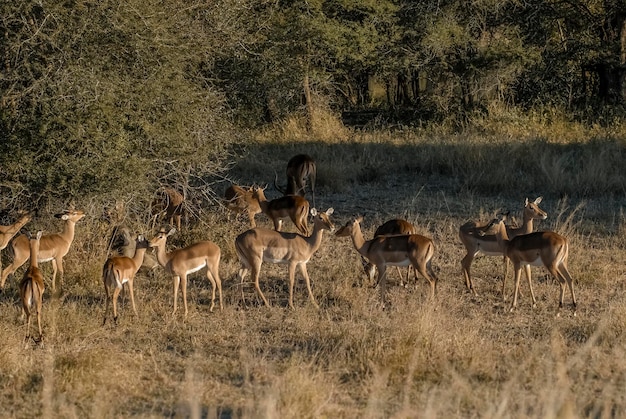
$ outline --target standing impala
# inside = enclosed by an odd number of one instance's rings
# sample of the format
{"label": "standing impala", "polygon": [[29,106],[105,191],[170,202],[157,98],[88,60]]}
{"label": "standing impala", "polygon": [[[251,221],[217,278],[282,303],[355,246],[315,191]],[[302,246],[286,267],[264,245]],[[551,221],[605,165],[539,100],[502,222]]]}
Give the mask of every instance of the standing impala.
{"label": "standing impala", "polygon": [[356,250],[378,268],[378,280],[376,284],[380,284],[380,291],[381,301],[385,304],[386,290],[386,274],[387,266],[411,266],[429,281],[431,288],[431,299],[435,295],[437,279],[431,267],[431,260],[434,253],[434,244],[431,239],[418,234],[387,236],[382,236],[366,241],[363,236],[360,225],[364,217],[359,217],[349,222],[336,232],[336,236],[341,237],[350,236]]}
{"label": "standing impala", "polygon": [[[414,225],[407,221],[402,219],[393,219],[386,222],[377,228],[374,234],[374,237],[389,235],[400,235],[417,234],[417,230]],[[364,256],[361,256],[365,271],[371,282],[373,282],[375,271],[375,265],[367,260]],[[396,268],[400,277],[400,285],[403,286],[403,277],[398,266]],[[411,266],[409,265],[407,269],[406,283],[408,284]]]}
{"label": "standing impala", "polygon": [[38,254],[40,246],[40,240],[42,236],[42,231],[39,231],[34,238],[29,232],[25,233],[29,243],[30,263],[29,267],[25,272],[23,278],[19,284],[20,298],[22,304],[23,312],[26,316],[27,320],[27,330],[25,340],[28,340],[30,336],[30,327],[32,314],[36,313],[39,333],[39,340],[42,339],[41,317],[43,300],[43,294],[45,287],[42,273],[38,266]]}
{"label": "standing impala", "polygon": [[[28,213],[20,212],[21,216],[16,222],[10,225],[0,225],[0,252],[1,250],[5,249],[13,237],[19,232],[22,227],[32,219],[32,216]],[[1,267],[1,251],[0,254],[0,269]]]}
{"label": "standing impala", "polygon": [[[502,297],[505,301],[505,287],[506,277],[508,273],[508,261],[498,243],[495,234],[484,235],[483,231],[489,223],[481,224],[471,221],[459,227],[459,237],[466,249],[466,254],[461,262],[462,267],[467,289],[472,291],[475,296],[477,293],[471,278],[470,270],[473,260],[477,255],[482,254],[489,256],[504,256],[505,271],[502,283]],[[533,231],[533,220],[543,220],[547,218],[547,213],[537,206],[542,202],[542,197],[538,197],[532,203],[526,197],[523,213],[523,224],[518,228],[507,227],[507,235],[512,238],[519,235],[528,234]]]}
{"label": "standing impala", "polygon": [[247,213],[250,224],[252,228],[256,227],[255,215],[262,212],[259,202],[254,196],[254,192],[258,187],[243,188],[236,185],[232,185],[226,189],[224,199],[225,205],[229,210],[238,214],[245,211]]}
{"label": "standing impala", "polygon": [[280,231],[282,227],[282,220],[285,218],[290,218],[300,233],[304,235],[308,235],[308,230],[307,217],[309,213],[309,202],[301,196],[295,195],[286,195],[279,198],[268,201],[265,197],[263,188],[258,188],[253,191],[253,196],[258,203],[263,212],[272,220],[276,231]]}
{"label": "standing impala", "polygon": [[[52,285],[52,290],[56,291],[56,283],[55,285],[57,270],[60,274],[62,285],[63,281],[64,272],[63,263],[63,257],[67,254],[74,239],[75,228],[75,224],[86,215],[84,212],[79,210],[71,209],[55,215],[55,217],[64,220],[65,224],[62,232],[57,234],[52,234],[41,237],[39,250],[38,263],[52,261],[53,268]],[[10,275],[27,261],[30,255],[29,244],[28,238],[24,235],[19,235],[13,240],[11,244],[14,256],[13,262],[2,271],[0,282],[0,288],[4,288],[6,279]]]}
{"label": "standing impala", "polygon": [[241,263],[241,267],[238,273],[242,286],[242,300],[243,298],[243,281],[248,272],[252,271],[256,291],[267,307],[269,303],[259,286],[259,278],[262,262],[279,263],[288,263],[289,287],[289,307],[293,309],[293,291],[295,280],[295,271],[298,266],[305,280],[310,300],[316,308],[319,308],[312,293],[306,265],[312,256],[320,247],[324,230],[332,231],[334,227],[329,217],[333,212],[333,208],[329,208],[326,212],[318,212],[314,207],[310,212],[314,219],[313,233],[308,237],[295,233],[280,232],[261,228],[251,229],[239,235],[234,242],[237,254]]}
{"label": "standing impala", "polygon": [[174,308],[172,314],[174,315],[177,310],[177,297],[179,285],[181,286],[184,305],[184,315],[186,318],[188,313],[187,300],[187,276],[202,269],[207,266],[206,276],[212,285],[212,297],[210,311],[212,312],[214,307],[216,287],[219,294],[219,301],[220,309],[223,309],[222,292],[222,287],[219,272],[219,265],[221,254],[221,250],[215,243],[208,241],[201,241],[181,249],[177,249],[170,252],[166,252],[166,242],[168,237],[177,230],[173,228],[168,232],[162,230],[149,242],[149,246],[155,248],[157,252],[157,259],[159,263],[169,274],[173,275]]}
{"label": "standing impala", "polygon": [[566,238],[554,232],[548,231],[532,233],[509,238],[505,224],[506,213],[490,222],[489,227],[486,232],[493,230],[500,246],[505,254],[513,263],[515,275],[515,290],[511,310],[512,312],[517,305],[517,301],[521,274],[521,267],[524,266],[526,275],[529,285],[534,307],[537,303],[532,287],[530,265],[537,266],[543,266],[559,281],[560,289],[559,309],[562,309],[566,283],[569,288],[573,304],[574,315],[576,315],[576,309],[577,305],[571,276],[567,268],[568,250],[568,242]]}
{"label": "standing impala", "polygon": [[305,196],[307,179],[311,182],[311,189],[313,206],[315,206],[314,195],[316,176],[316,164],[314,159],[310,156],[306,154],[299,154],[292,157],[288,162],[286,171],[287,181],[287,188],[284,190],[277,185],[277,176],[274,182],[275,188],[285,195],[296,195]]}
{"label": "standing impala", "polygon": [[136,241],[134,256],[132,258],[124,256],[117,256],[107,259],[103,267],[102,277],[106,295],[104,320],[103,321],[103,327],[107,319],[110,303],[112,298],[113,312],[113,321],[117,325],[117,299],[125,283],[128,283],[133,311],[137,317],[137,312],[134,299],[134,293],[133,286],[134,278],[137,272],[142,265],[145,254],[148,247],[148,242],[143,235],[138,235]]}

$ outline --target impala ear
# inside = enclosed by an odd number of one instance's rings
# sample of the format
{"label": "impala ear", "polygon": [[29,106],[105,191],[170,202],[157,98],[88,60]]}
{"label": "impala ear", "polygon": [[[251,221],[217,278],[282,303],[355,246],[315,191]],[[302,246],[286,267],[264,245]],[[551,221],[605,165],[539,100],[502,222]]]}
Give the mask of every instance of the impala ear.
{"label": "impala ear", "polygon": [[42,236],[43,232],[44,231],[38,231],[36,236],[37,240],[40,240]]}
{"label": "impala ear", "polygon": [[315,216],[317,215],[317,211],[316,208],[311,208],[310,210],[310,214],[311,216]]}
{"label": "impala ear", "polygon": [[538,205],[539,204],[542,202],[543,197],[541,196],[537,198],[536,198],[534,202],[534,204]]}
{"label": "impala ear", "polygon": [[176,232],[176,228],[172,228],[167,234],[168,237],[172,235]]}
{"label": "impala ear", "polygon": [[360,224],[363,220],[364,217],[363,216],[359,216],[359,217],[355,219],[355,223],[356,222]]}
{"label": "impala ear", "polygon": [[334,213],[334,209],[331,207],[332,208],[328,208],[326,211],[326,215],[332,215]]}

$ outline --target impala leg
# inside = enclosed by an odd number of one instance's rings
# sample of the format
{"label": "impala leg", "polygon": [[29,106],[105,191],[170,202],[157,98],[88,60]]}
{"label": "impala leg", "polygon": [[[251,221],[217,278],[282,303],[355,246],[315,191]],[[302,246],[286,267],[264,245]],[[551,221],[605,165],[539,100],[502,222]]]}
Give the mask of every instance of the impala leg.
{"label": "impala leg", "polygon": [[313,295],[310,283],[310,279],[307,271],[306,264],[302,263],[301,265],[300,263],[300,269],[305,281],[309,295],[309,297],[313,305],[319,310],[319,306],[315,300],[314,296]]}
{"label": "impala leg", "polygon": [[53,274],[52,275],[52,290],[53,292],[56,291],[56,276],[59,269],[57,259],[52,259]]}
{"label": "impala leg", "polygon": [[39,339],[41,340],[43,337],[43,335],[41,323],[42,305],[43,301],[42,300],[43,294],[42,290],[38,289],[37,310],[37,321],[39,333]]}
{"label": "impala leg", "polygon": [[512,303],[510,310],[511,312],[514,311],[514,310],[517,305],[518,294],[519,290],[519,286],[521,275],[521,267],[519,262],[514,262],[514,267],[515,277],[514,284],[515,282],[514,291],[514,295]]}
{"label": "impala leg", "polygon": [[435,295],[435,290],[436,284],[435,280],[431,277],[427,271],[426,266],[425,264],[418,264],[416,263],[413,265],[417,272],[419,272],[423,277],[427,279],[430,285],[431,291],[430,295],[431,299],[433,299]]}
{"label": "impala leg", "polygon": [[288,267],[289,285],[289,306],[291,309],[295,309],[294,305],[293,304],[293,290],[295,282],[295,273],[296,263],[292,262],[290,262]]}
{"label": "impala leg", "polygon": [[214,269],[214,272],[211,272],[215,282],[215,284],[217,287],[219,302],[220,310],[223,310],[223,305],[222,286],[221,279],[219,275],[219,261]]}
{"label": "impala leg", "polygon": [[181,285],[182,295],[184,307],[184,317],[186,318],[188,314],[187,297],[187,275],[182,275],[181,278]]}
{"label": "impala leg", "polygon": [[104,317],[102,325],[104,326],[106,323],[107,317],[108,317],[110,302],[110,294],[109,289],[105,282],[105,296],[106,294],[105,303],[105,308]]}
{"label": "impala leg", "polygon": [[245,298],[243,288],[244,283],[244,279],[250,270],[243,265],[242,265],[238,272],[238,275],[240,279],[241,299],[245,308],[246,305]]}
{"label": "impala leg", "polygon": [[174,302],[174,306],[172,314],[173,315],[176,313],[177,309],[177,301],[178,289],[181,281],[180,276],[174,276],[173,281],[173,286]]}
{"label": "impala leg", "polygon": [[475,255],[474,253],[470,253],[468,252],[461,262],[463,272],[466,284],[466,288],[470,291],[476,296],[477,294],[472,282],[470,269]]}
{"label": "impala leg", "polygon": [[530,265],[525,265],[525,273],[528,283],[530,291],[533,304],[533,307],[536,307],[536,300],[535,295],[533,289],[531,277],[531,269]]}
{"label": "impala leg", "polygon": [[506,295],[505,291],[506,279],[508,275],[509,261],[508,257],[505,254],[504,259],[504,266],[505,270],[504,271],[504,275],[502,281],[502,297],[503,301],[506,301]]}
{"label": "impala leg", "polygon": [[115,324],[117,324],[118,315],[117,312],[117,304],[119,295],[122,289],[121,285],[120,287],[115,287],[113,291],[112,303],[113,307],[113,319]]}
{"label": "impala leg", "polygon": [[209,268],[207,268],[207,272],[206,274],[207,278],[211,284],[212,286],[212,296],[211,303],[209,311],[213,312],[214,305],[216,293],[216,283],[211,272]]}
{"label": "impala leg", "polygon": [[[573,281],[568,269],[565,260],[558,267],[559,272],[565,280],[570,290],[572,301],[573,303],[574,315],[576,315],[577,304],[575,294],[573,288]],[[563,295],[561,298],[561,303],[563,300]]]}
{"label": "impala leg", "polygon": [[260,269],[262,262],[260,261],[255,261],[255,263],[252,268],[252,273],[253,271],[255,289],[258,294],[262,299],[263,300],[265,305],[269,307],[270,305],[268,301],[260,288],[259,281],[260,273]]}
{"label": "impala leg", "polygon": [[385,305],[386,303],[386,272],[387,274],[386,265],[384,264],[380,264],[382,265],[377,266],[378,270],[378,280],[377,284],[379,287],[379,291],[382,304]]}
{"label": "impala leg", "polygon": [[130,294],[131,302],[134,313],[136,317],[138,317],[138,313],[136,307],[134,297],[133,281],[131,278],[128,282],[128,286]]}

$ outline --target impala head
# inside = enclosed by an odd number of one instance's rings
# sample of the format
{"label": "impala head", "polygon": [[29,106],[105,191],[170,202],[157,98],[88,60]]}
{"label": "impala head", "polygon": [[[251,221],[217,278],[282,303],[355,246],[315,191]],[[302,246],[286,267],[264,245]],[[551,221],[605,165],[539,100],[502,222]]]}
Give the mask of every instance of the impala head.
{"label": "impala head", "polygon": [[329,216],[333,214],[334,210],[332,207],[323,212],[319,212],[319,214],[315,208],[310,209],[310,213],[313,218],[313,222],[316,226],[320,222],[322,225],[321,229],[325,229],[330,231],[334,231],[335,226],[330,220]]}
{"label": "impala head", "polygon": [[524,213],[524,217],[530,219],[536,219],[543,220],[547,218],[547,213],[537,206],[542,202],[542,197],[538,197],[532,202],[530,202],[527,197],[525,201]]}
{"label": "impala head", "polygon": [[53,215],[57,218],[61,219],[65,221],[69,220],[75,223],[77,222],[85,216],[85,212],[71,208],[68,210],[66,210],[61,213]]}
{"label": "impala head", "polygon": [[359,217],[354,219],[350,221],[349,221],[343,226],[335,233],[335,236],[340,237],[346,237],[351,235],[352,233],[363,220],[362,216]]}
{"label": "impala head", "polygon": [[149,241],[148,246],[151,247],[156,247],[165,246],[166,241],[168,237],[176,232],[176,228],[173,228],[168,231],[164,229],[162,229]]}
{"label": "impala head", "polygon": [[263,187],[257,186],[255,186],[251,188],[253,198],[258,200],[261,201],[265,201],[267,200],[264,194],[264,190],[268,187],[267,186]]}
{"label": "impala head", "polygon": [[149,243],[145,236],[141,234],[139,234],[136,239],[136,249],[147,249],[149,246],[150,248]]}
{"label": "impala head", "polygon": [[492,235],[498,234],[497,233],[500,228],[505,228],[505,221],[509,216],[510,212],[507,211],[506,213],[500,213],[492,220],[478,231],[479,236]]}

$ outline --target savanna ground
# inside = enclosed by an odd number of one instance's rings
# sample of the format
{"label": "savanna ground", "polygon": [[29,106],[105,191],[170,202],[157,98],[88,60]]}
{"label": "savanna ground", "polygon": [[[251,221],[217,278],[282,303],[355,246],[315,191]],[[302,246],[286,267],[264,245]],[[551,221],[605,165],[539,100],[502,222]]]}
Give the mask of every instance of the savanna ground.
{"label": "savanna ground", "polygon": [[[17,284],[24,267],[9,279],[0,300],[0,404],[3,417],[483,417],[495,418],[540,417],[624,417],[626,413],[626,303],[624,295],[624,262],[626,255],[625,183],[622,172],[626,158],[622,133],[572,127],[525,133],[499,131],[460,135],[396,131],[380,134],[345,131],[312,140],[286,125],[281,132],[256,133],[228,175],[241,184],[271,183],[276,170],[282,179],[288,157],[304,151],[318,160],[317,209],[335,208],[332,218],[337,228],[354,216],[363,215],[366,239],[385,220],[399,216],[415,223],[421,233],[434,239],[437,249],[433,264],[440,280],[434,301],[428,300],[428,286],[422,278],[406,287],[389,286],[390,309],[381,311],[378,293],[365,279],[359,258],[349,239],[325,234],[322,246],[307,265],[320,311],[311,306],[299,275],[295,292],[295,311],[287,308],[286,266],[263,264],[261,285],[273,307],[262,306],[249,282],[244,287],[248,307],[241,305],[233,238],[248,227],[243,219],[228,221],[226,211],[218,205],[202,207],[181,231],[170,239],[170,249],[204,239],[214,240],[222,249],[221,275],[224,287],[224,311],[209,312],[210,286],[204,275],[194,274],[189,284],[190,314],[184,322],[181,310],[172,317],[172,280],[160,269],[140,272],[134,283],[139,316],[134,318],[127,295],[122,295],[119,325],[102,327],[104,292],[100,278],[111,227],[102,218],[102,205],[77,199],[75,203],[89,214],[77,224],[75,241],[65,261],[65,281],[60,299],[51,298],[48,284],[44,299],[44,345],[24,344],[25,325],[20,319]],[[544,197],[541,207],[550,215],[535,228],[558,230],[570,240],[570,266],[579,305],[574,317],[568,292],[561,315],[557,317],[559,285],[541,268],[532,268],[538,304],[533,309],[525,280],[518,310],[508,312],[513,286],[509,271],[506,303],[501,300],[502,259],[479,256],[472,269],[479,296],[466,291],[459,264],[464,254],[457,228],[468,219],[487,220],[499,210],[508,209],[519,218],[525,198]],[[32,221],[32,226],[53,233],[63,226],[49,215],[62,209],[60,204]],[[147,218],[124,220],[134,230],[152,236]],[[271,226],[266,217],[258,215],[259,225]],[[51,277],[51,264],[44,264],[46,279]],[[398,280],[395,269],[389,273],[392,285]],[[268,198],[279,196],[270,186],[266,192]],[[216,191],[222,192],[228,183],[217,184]],[[11,261],[4,251],[3,267]]]}

